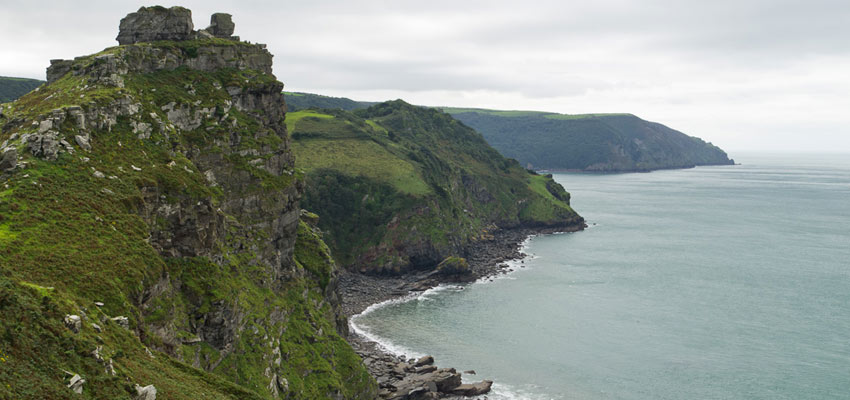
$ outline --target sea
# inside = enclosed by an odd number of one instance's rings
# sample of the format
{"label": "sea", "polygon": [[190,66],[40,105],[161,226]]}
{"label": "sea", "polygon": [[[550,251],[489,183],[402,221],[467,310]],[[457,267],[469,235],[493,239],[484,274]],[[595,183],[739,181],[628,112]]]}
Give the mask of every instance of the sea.
{"label": "sea", "polygon": [[351,320],[354,330],[380,342],[387,350],[410,356],[433,355],[439,365],[477,372],[463,375],[464,381],[495,380],[489,399],[850,399],[850,155],[801,155],[735,154],[740,165],[619,174],[554,174],[555,179],[572,194],[572,205],[590,225],[584,232],[535,236],[523,243],[527,259],[511,262],[512,273],[466,285],[445,285],[408,298],[375,305]]}

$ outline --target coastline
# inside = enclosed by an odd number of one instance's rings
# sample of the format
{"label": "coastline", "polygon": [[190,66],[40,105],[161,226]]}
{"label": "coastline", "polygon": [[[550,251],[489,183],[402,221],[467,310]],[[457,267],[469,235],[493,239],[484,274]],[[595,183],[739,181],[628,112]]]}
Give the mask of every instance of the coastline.
{"label": "coastline", "polygon": [[[403,355],[396,355],[381,345],[358,333],[350,320],[371,307],[391,301],[401,300],[417,295],[442,284],[466,284],[509,272],[509,262],[521,264],[528,255],[521,251],[523,244],[532,237],[539,235],[583,230],[586,224],[553,228],[521,228],[496,231],[490,240],[477,242],[467,247],[465,256],[473,273],[461,280],[436,277],[426,272],[389,277],[373,276],[346,271],[340,273],[339,282],[343,310],[349,321],[350,331],[347,340],[361,357],[369,372],[379,383],[379,398],[388,399],[415,398],[406,396],[405,392],[413,388],[409,386],[424,373],[438,374],[437,379],[450,377],[459,384],[462,375],[452,368],[437,368],[429,355],[418,360],[408,359]],[[474,384],[464,384],[460,390],[450,388],[444,391],[436,384],[437,389],[416,398],[458,398],[476,396],[488,393],[493,381],[484,381]],[[474,376],[474,371],[465,371],[463,375]]]}

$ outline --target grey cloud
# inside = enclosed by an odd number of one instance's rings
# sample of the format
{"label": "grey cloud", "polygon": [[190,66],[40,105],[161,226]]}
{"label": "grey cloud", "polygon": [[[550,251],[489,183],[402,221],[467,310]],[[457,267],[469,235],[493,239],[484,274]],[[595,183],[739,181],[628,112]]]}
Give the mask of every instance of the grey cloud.
{"label": "grey cloud", "polygon": [[[845,95],[850,83],[850,4],[845,0],[705,0],[491,1],[434,0],[427,2],[377,0],[300,2],[188,0],[179,3],[193,10],[196,26],[205,26],[212,11],[232,12],[241,38],[267,44],[275,56],[275,73],[288,87],[300,90],[326,90],[335,95],[403,96],[414,103],[575,112],[632,112],[662,121],[675,121],[679,128],[722,145],[729,143],[749,146],[779,130],[786,132],[817,125],[832,148],[850,149],[845,127],[850,125],[850,98]],[[5,0],[0,8],[0,75],[43,78],[49,59],[89,54],[114,45],[119,19],[138,8],[140,3],[99,0],[83,2]],[[788,134],[779,143],[791,148],[812,139]],[[744,127],[749,136],[744,141],[738,133],[734,127]]]}

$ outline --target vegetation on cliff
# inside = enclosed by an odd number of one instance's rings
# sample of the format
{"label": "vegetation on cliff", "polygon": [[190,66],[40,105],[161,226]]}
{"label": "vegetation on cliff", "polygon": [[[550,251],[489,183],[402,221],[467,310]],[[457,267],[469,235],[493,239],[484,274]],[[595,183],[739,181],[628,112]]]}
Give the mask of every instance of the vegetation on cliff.
{"label": "vegetation on cliff", "polygon": [[724,151],[698,138],[689,136],[660,124],[646,121],[630,114],[602,114],[568,115],[550,113],[447,108],[444,110],[481,133],[491,145],[507,156],[515,158],[528,168],[555,170],[575,170],[608,172],[631,171],[645,171],[669,168],[687,168],[699,165],[724,165],[733,164]]}
{"label": "vegetation on cliff", "polygon": [[353,113],[340,110],[304,110],[288,114],[288,120],[297,164],[306,173],[307,187],[302,204],[323,216],[318,225],[327,233],[326,239],[340,262],[366,272],[399,273],[412,269],[431,269],[447,257],[463,255],[466,247],[480,240],[487,240],[495,229],[526,227],[547,227],[565,229],[580,229],[584,220],[571,209],[567,192],[549,177],[529,173],[514,160],[504,158],[486,143],[479,134],[445,113],[432,109],[413,106],[398,100],[382,103]]}
{"label": "vegetation on cliff", "polygon": [[[111,48],[94,55],[55,63],[48,72],[50,84],[2,107],[0,141],[0,314],[0,398],[134,398],[142,387],[153,384],[162,399],[224,398],[257,399],[367,398],[375,395],[376,385],[344,338],[348,327],[338,305],[336,265],[310,213],[302,213],[298,204],[304,188],[303,177],[295,170],[284,118],[281,84],[271,74],[271,55],[261,46],[190,32],[193,36],[176,41],[139,42]],[[186,18],[184,11],[165,18]]]}
{"label": "vegetation on cliff", "polygon": [[[630,114],[593,114],[571,115],[532,111],[506,111],[482,109],[445,107],[441,109],[481,133],[487,142],[506,157],[517,159],[525,167],[540,170],[571,170],[605,172],[644,171],[669,168],[687,168],[699,165],[728,165],[733,163],[723,150],[698,138],[689,136],[660,124],[646,121]],[[335,98],[305,93],[287,97],[288,106],[293,109],[310,108],[317,104],[329,109],[341,109],[350,111],[367,107],[372,104],[343,98]]]}
{"label": "vegetation on cliff", "polygon": [[45,82],[43,81],[34,79],[7,77],[0,76],[0,103],[12,101],[31,91]]}

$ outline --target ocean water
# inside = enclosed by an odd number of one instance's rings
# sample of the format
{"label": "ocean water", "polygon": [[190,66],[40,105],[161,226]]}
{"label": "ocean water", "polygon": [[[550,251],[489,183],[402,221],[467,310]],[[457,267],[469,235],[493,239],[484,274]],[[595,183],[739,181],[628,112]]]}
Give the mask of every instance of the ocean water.
{"label": "ocean water", "polygon": [[352,319],[355,329],[376,339],[393,351],[410,355],[433,354],[440,365],[476,370],[477,375],[463,377],[467,381],[491,379],[496,382],[492,399],[850,399],[850,156],[776,156],[735,154],[744,165],[609,175],[558,174],[554,177],[572,193],[573,205],[592,225],[584,232],[533,237],[525,245],[530,258],[514,265],[516,271],[504,277],[463,286],[441,287],[412,298],[375,307]]}

